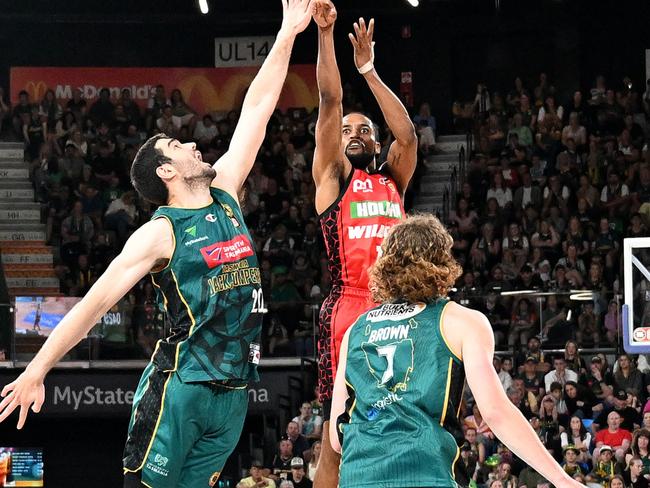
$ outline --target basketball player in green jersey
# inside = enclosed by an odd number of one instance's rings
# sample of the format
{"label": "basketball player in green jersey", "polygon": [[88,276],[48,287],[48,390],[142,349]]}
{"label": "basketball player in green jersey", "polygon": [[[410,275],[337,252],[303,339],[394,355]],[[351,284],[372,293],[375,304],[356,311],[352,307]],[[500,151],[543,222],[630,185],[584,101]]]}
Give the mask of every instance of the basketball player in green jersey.
{"label": "basketball player in green jersey", "polygon": [[544,447],[524,417],[507,397],[492,364],[494,345],[492,329],[485,315],[447,300],[447,293],[462,271],[451,255],[452,238],[436,217],[423,215],[409,218],[391,229],[382,246],[383,253],[370,271],[370,288],[375,302],[382,304],[363,314],[347,332],[342,343],[339,368],[335,379],[330,438],[334,449],[342,452],[339,487],[455,487],[454,464],[458,461],[463,434],[458,419],[465,376],[484,418],[496,436],[524,461],[558,488],[574,488],[582,485],[569,477]]}
{"label": "basketball player in green jersey", "polygon": [[44,376],[87,333],[100,317],[149,272],[171,327],[171,335],[159,342],[136,391],[124,455],[124,487],[187,488],[215,486],[225,461],[238,442],[247,409],[247,381],[256,380],[262,315],[265,310],[257,259],[237,199],[265,136],[265,128],[281,94],[295,37],[306,28],[312,16],[311,0],[283,0],[283,22],[271,51],[248,90],[229,150],[213,167],[204,162],[194,143],[183,144],[164,135],[154,136],[142,146],[133,163],[130,178],[142,197],[160,206],[150,221],[137,230],[81,302],[67,314],[23,373],[1,391],[0,422],[20,406],[18,429],[23,428],[29,408],[38,413],[44,401]]}

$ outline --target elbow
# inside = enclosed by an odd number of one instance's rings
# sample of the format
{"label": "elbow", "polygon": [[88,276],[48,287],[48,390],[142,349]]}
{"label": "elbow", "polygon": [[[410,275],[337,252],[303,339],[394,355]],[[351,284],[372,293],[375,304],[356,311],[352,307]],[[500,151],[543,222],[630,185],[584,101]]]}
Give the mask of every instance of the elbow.
{"label": "elbow", "polygon": [[[399,134],[399,138],[402,145],[407,146],[413,146],[417,145],[418,141],[417,134],[414,126],[412,123],[409,123],[408,127],[405,129],[403,134]],[[410,118],[409,121],[410,122]]]}

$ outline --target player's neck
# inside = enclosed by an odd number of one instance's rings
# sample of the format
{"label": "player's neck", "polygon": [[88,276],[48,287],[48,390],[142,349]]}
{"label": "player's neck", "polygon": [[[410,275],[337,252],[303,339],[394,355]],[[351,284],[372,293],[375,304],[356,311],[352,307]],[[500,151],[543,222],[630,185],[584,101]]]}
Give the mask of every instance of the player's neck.
{"label": "player's neck", "polygon": [[201,208],[209,205],[213,201],[211,196],[209,187],[194,188],[180,187],[173,189],[170,188],[170,193],[168,201],[168,206],[180,208],[195,209]]}

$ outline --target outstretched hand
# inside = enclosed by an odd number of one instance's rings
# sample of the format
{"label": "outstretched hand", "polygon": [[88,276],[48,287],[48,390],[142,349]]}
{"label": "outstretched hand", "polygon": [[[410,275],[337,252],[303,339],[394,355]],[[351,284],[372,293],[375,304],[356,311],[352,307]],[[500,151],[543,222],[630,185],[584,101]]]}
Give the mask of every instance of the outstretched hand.
{"label": "outstretched hand", "polygon": [[282,0],[283,8],[283,19],[281,29],[294,36],[304,31],[309,23],[313,12],[313,0]]}
{"label": "outstretched hand", "polygon": [[375,43],[373,42],[374,28],[374,19],[371,19],[367,27],[364,19],[360,18],[358,23],[354,22],[354,28],[355,34],[349,33],[349,37],[354,49],[354,55],[355,63],[358,69],[360,68],[369,62],[374,62],[374,47]]}
{"label": "outstretched hand", "polygon": [[21,430],[25,423],[30,407],[34,413],[39,413],[45,398],[45,392],[42,380],[34,378],[25,371],[14,381],[3,388],[0,396],[4,399],[0,403],[0,422],[4,421],[16,408],[20,407],[19,420],[16,428]]}
{"label": "outstretched hand", "polygon": [[313,15],[313,19],[320,29],[326,30],[332,27],[337,18],[337,12],[335,7],[331,0],[314,0]]}

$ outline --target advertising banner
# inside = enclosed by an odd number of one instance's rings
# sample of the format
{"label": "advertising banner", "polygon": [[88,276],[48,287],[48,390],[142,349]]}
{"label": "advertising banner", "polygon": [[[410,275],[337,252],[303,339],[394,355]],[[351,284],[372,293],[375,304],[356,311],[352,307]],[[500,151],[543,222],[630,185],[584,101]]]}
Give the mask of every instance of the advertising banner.
{"label": "advertising banner", "polygon": [[[53,370],[45,379],[45,402],[40,415],[68,416],[73,415],[100,417],[129,416],[134,396],[142,371],[134,369],[119,372],[107,371],[65,371]],[[289,394],[288,378],[290,374],[286,369],[260,370],[261,381],[248,386],[249,412],[253,413],[278,411],[280,396]],[[0,387],[12,382],[21,371],[0,370]]]}
{"label": "advertising banner", "polygon": [[[80,88],[89,106],[98,98],[99,91],[104,87],[110,90],[112,99],[117,100],[122,89],[128,88],[136,102],[144,109],[158,84],[164,85],[168,97],[173,89],[179,88],[187,104],[200,115],[212,112],[229,111],[240,107],[247,90],[259,67],[203,68],[151,68],[77,67],[12,67],[10,75],[11,101],[17,103],[20,91],[26,90],[32,102],[40,102],[48,89],[52,89],[60,103],[70,99],[74,89]],[[278,106],[283,110],[294,107],[314,108],[318,103],[318,94],[315,65],[291,65]]]}

